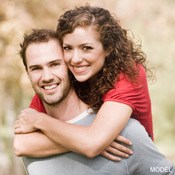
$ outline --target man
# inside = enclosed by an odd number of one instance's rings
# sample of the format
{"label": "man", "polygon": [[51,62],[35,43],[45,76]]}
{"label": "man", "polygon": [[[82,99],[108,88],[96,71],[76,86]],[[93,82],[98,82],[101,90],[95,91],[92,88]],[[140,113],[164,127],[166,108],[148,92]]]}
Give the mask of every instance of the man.
{"label": "man", "polygon": [[[69,175],[93,175],[114,174],[125,175],[129,174],[138,175],[136,174],[146,175],[151,174],[155,167],[162,167],[167,171],[158,172],[158,174],[171,174],[175,172],[173,165],[162,155],[158,152],[153,143],[142,126],[138,122],[133,119],[131,119],[121,134],[133,142],[132,148],[135,153],[127,159],[123,159],[119,162],[112,161],[100,156],[93,157],[94,155],[87,145],[82,146],[81,144],[77,145],[82,140],[78,140],[70,146],[70,142],[64,142],[64,140],[59,140],[61,144],[57,144],[57,134],[48,130],[46,131],[41,129],[36,130],[37,125],[42,123],[42,127],[47,129],[47,125],[56,123],[57,119],[61,122],[73,123],[77,125],[77,127],[84,127],[80,125],[90,125],[93,121],[96,115],[88,110],[88,106],[78,98],[69,80],[69,76],[67,68],[64,62],[62,50],[56,35],[53,31],[45,30],[34,30],[32,34],[26,36],[22,45],[21,55],[27,72],[32,85],[36,93],[42,100],[44,107],[33,104],[30,106],[48,114],[48,116],[31,109],[27,109],[21,112],[20,117],[15,124],[15,133],[22,133],[23,130],[30,130],[32,133],[20,134],[16,134],[14,144],[17,156],[30,156],[23,159],[28,172],[31,175],[54,175],[58,174]],[[104,154],[106,154],[110,157],[106,152],[116,152],[110,147],[108,151],[104,151]],[[42,115],[35,124],[36,115]],[[34,124],[32,129],[28,121]],[[47,135],[48,131],[51,136],[51,138]],[[144,158],[140,157],[143,152]],[[115,143],[111,146],[115,148]]]}

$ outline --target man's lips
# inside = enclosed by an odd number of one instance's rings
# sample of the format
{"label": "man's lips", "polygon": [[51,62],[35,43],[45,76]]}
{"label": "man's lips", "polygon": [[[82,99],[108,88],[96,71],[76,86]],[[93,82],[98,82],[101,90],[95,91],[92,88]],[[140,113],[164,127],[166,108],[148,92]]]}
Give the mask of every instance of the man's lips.
{"label": "man's lips", "polygon": [[41,87],[46,90],[51,90],[55,89],[58,85],[59,84],[53,84],[51,85],[45,85]]}

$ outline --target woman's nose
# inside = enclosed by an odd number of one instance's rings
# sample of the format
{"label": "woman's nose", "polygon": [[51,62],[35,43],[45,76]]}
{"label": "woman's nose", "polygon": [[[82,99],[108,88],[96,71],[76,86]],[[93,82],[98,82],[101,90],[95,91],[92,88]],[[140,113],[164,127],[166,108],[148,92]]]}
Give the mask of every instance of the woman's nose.
{"label": "woman's nose", "polygon": [[74,51],[72,57],[71,61],[73,62],[71,63],[79,63],[83,61],[81,60],[83,60],[81,55],[78,51]]}

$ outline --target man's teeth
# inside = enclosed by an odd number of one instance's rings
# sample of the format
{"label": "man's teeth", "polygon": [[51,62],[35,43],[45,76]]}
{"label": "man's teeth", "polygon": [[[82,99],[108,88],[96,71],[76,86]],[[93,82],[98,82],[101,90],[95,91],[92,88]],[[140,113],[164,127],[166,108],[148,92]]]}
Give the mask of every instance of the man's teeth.
{"label": "man's teeth", "polygon": [[56,83],[55,85],[45,86],[44,87],[45,90],[49,90],[53,89],[57,87]]}

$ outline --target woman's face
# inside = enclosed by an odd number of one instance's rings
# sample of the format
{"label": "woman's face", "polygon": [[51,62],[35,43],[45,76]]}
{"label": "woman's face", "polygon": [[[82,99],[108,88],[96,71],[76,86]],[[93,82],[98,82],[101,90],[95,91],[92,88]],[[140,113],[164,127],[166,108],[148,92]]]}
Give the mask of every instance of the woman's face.
{"label": "woman's face", "polygon": [[70,70],[73,74],[77,80],[77,81],[82,82],[93,79],[102,68],[103,67],[106,55],[106,51],[104,49],[102,44],[99,39],[99,34],[91,27],[77,27],[73,32],[64,36],[63,40],[64,58]]}

